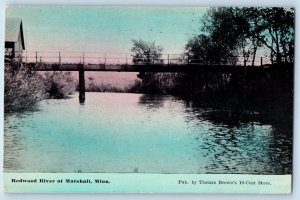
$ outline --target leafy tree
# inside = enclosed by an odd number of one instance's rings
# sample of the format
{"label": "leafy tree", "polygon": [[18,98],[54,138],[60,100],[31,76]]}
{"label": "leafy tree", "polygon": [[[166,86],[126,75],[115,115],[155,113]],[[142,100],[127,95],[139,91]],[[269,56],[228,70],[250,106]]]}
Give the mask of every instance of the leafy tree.
{"label": "leafy tree", "polygon": [[274,60],[278,63],[283,62],[293,62],[294,56],[294,9],[278,7],[267,8],[246,7],[242,8],[214,8],[209,11],[206,18],[210,19],[204,26],[203,31],[207,31],[213,40],[220,41],[227,46],[228,50],[234,50],[243,56],[246,61],[250,57],[252,57],[252,65],[253,65],[258,48],[266,49],[269,53],[269,56],[272,61]]}
{"label": "leafy tree", "polygon": [[[170,93],[175,86],[175,80],[176,74],[172,73],[167,73],[145,72],[141,72],[137,75],[142,81],[137,81],[132,87],[132,91],[138,92],[149,93]],[[163,64],[162,53],[163,49],[160,45],[156,45],[155,42],[148,42],[141,40],[132,40],[133,46],[131,50],[133,53],[133,63],[138,64],[149,64],[151,68],[151,64]]]}
{"label": "leafy tree", "polygon": [[133,44],[133,46],[131,49],[131,50],[133,53],[133,63],[136,64],[151,64],[162,63],[163,61],[161,58],[163,49],[160,45],[156,45],[155,42],[147,42],[140,39],[141,40],[132,40]]}
{"label": "leafy tree", "polygon": [[239,54],[238,48],[239,42],[243,37],[246,27],[246,23],[243,18],[236,15],[236,10],[231,7],[222,7],[218,8],[211,8],[202,20],[203,25],[201,30],[206,33],[210,39],[212,44],[210,51],[214,52],[214,59],[220,60],[221,59],[231,61],[232,64],[237,61],[236,55],[237,57]]}
{"label": "leafy tree", "polygon": [[271,8],[266,8],[258,9],[259,15],[258,25],[262,30],[260,34],[257,38],[264,46],[270,50],[270,55],[271,59],[275,59],[279,63],[283,61],[288,62],[293,62],[294,56],[294,22],[294,9],[288,9],[280,7],[275,7]]}
{"label": "leafy tree", "polygon": [[214,64],[226,63],[230,63],[232,64],[236,63],[236,58],[232,52],[225,49],[220,45],[216,42],[210,37],[203,34],[199,34],[201,35],[195,36],[189,40],[185,47],[185,51],[190,63]]}
{"label": "leafy tree", "polygon": [[[187,54],[193,58],[201,62],[205,61],[205,63],[210,64],[215,64],[226,63],[235,64],[238,60],[237,56],[239,55],[239,47],[241,44],[242,39],[244,39],[245,33],[247,29],[247,24],[244,18],[236,15],[236,9],[229,7],[222,7],[218,8],[211,8],[207,13],[202,20],[202,25],[203,25],[201,29],[202,33],[190,39],[187,44],[185,48]],[[244,54],[246,58],[246,53],[244,53]]]}
{"label": "leafy tree", "polygon": [[210,38],[208,36],[201,34],[190,39],[186,45],[185,48],[186,53],[188,56],[189,62],[196,63],[208,63],[208,59],[213,59],[214,56],[212,55],[210,50],[212,45]]}
{"label": "leafy tree", "polygon": [[[155,44],[155,42],[147,42],[141,39],[137,40],[132,39],[133,45],[131,49],[131,50],[133,54],[133,63],[136,64],[154,64],[162,62],[161,58],[163,49],[161,46]],[[157,80],[156,79],[157,73],[151,72],[140,72],[137,76],[139,77],[138,78],[142,79],[141,87],[141,91],[147,93],[155,93],[159,92],[159,84]]]}
{"label": "leafy tree", "polygon": [[262,47],[262,44],[259,39],[260,37],[261,32],[263,31],[263,27],[259,26],[259,17],[260,15],[258,11],[259,8],[253,7],[245,7],[241,8],[235,8],[235,15],[242,19],[246,23],[244,27],[244,32],[243,30],[242,36],[239,41],[239,46],[238,46],[244,58],[245,63],[250,60],[251,56],[252,58],[252,66],[254,66],[257,52],[258,48]]}
{"label": "leafy tree", "polygon": [[220,7],[218,8],[210,8],[202,21],[203,26],[201,30],[203,33],[189,40],[186,46],[186,51],[199,59],[199,55],[206,58],[210,63],[210,60],[215,60],[215,62],[220,62],[220,60],[227,60],[236,56],[243,57],[244,64],[251,61],[254,66],[256,55],[259,49],[268,51],[270,60],[278,63],[283,62],[293,62],[294,56],[294,9],[284,8],[279,7],[267,8],[245,7],[241,8],[225,7]]}

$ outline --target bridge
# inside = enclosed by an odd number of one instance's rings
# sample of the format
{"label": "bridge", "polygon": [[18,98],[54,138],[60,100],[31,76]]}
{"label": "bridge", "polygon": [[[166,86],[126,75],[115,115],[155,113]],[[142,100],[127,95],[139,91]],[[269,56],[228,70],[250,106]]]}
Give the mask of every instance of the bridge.
{"label": "bridge", "polygon": [[80,103],[84,103],[85,99],[85,85],[84,72],[87,71],[114,72],[175,72],[198,73],[232,73],[261,72],[272,69],[272,62],[265,57],[260,57],[253,61],[247,61],[244,57],[238,56],[232,57],[225,60],[214,61],[210,61],[205,58],[194,59],[184,54],[163,54],[158,58],[153,58],[149,55],[137,58],[129,54],[124,54],[110,55],[106,53],[92,52],[53,52],[49,51],[31,52],[25,51],[23,53],[22,62],[27,64],[33,71],[79,71],[79,99]]}

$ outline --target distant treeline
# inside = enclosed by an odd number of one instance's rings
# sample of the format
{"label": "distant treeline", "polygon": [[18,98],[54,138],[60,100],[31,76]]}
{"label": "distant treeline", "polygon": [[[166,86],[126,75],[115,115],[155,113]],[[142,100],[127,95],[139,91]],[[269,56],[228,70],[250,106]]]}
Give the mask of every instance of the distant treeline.
{"label": "distant treeline", "polygon": [[[88,92],[112,92],[121,93],[130,92],[130,90],[131,86],[123,87],[114,86],[114,85],[107,83],[99,83],[95,82],[95,80],[93,76],[89,76],[89,77],[85,79],[85,91]],[[78,84],[77,87],[78,89]]]}

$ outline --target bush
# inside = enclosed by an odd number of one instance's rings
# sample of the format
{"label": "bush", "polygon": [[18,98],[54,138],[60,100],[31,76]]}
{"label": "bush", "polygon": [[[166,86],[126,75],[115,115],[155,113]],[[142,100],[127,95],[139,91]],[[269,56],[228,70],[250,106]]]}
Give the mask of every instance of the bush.
{"label": "bush", "polygon": [[76,83],[74,78],[70,72],[46,72],[43,76],[40,72],[32,71],[30,66],[13,60],[9,63],[5,63],[4,102],[4,106],[5,112],[20,111],[28,109],[32,107],[38,102],[46,98],[67,98],[71,94],[75,92],[76,87]]}
{"label": "bush", "polygon": [[38,102],[44,98],[45,98],[45,86],[43,81],[43,77],[39,73],[29,70],[29,66],[25,65],[15,61],[11,61],[9,64],[5,64],[4,88],[4,108],[5,112],[9,112],[23,110],[27,109],[33,106]]}
{"label": "bush", "polygon": [[47,88],[46,91],[48,98],[55,98],[59,99],[66,98],[70,95],[74,93],[76,89],[76,82],[74,78],[71,73],[72,72],[67,72],[55,71],[53,72],[46,72],[45,75],[44,79],[46,87]]}

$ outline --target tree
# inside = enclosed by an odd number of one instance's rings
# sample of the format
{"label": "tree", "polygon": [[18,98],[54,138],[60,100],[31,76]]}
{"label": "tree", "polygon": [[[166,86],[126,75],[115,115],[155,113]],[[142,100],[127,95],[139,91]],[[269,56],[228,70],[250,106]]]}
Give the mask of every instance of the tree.
{"label": "tree", "polygon": [[284,62],[293,62],[294,56],[294,9],[278,7],[268,8],[258,8],[254,7],[246,8],[233,8],[231,7],[227,8],[221,7],[219,8],[211,8],[202,21],[203,24],[202,31],[206,33],[211,40],[215,47],[216,52],[222,53],[222,49],[237,56],[242,56],[245,64],[252,58],[252,65],[254,65],[255,59],[258,49],[267,50],[271,61],[275,60],[277,63]]}
{"label": "tree", "polygon": [[[239,51],[240,46],[246,46],[247,42],[245,39],[245,34],[247,30],[247,21],[242,16],[235,14],[237,13],[237,9],[230,7],[222,7],[218,8],[211,8],[204,17],[202,21],[202,27],[201,29],[202,33],[190,39],[185,47],[186,53],[194,59],[199,60],[199,61],[204,60],[208,64],[214,64],[227,63],[234,64],[238,61]],[[248,54],[245,50],[243,53],[244,57],[244,61],[246,59]]]}
{"label": "tree", "polygon": [[211,44],[212,46],[211,41],[209,37],[205,35],[201,34],[190,39],[187,44],[186,43],[185,50],[187,55],[190,60],[189,62],[198,63],[203,63],[201,62],[207,63],[209,58],[210,59],[214,56],[210,55]]}
{"label": "tree", "polygon": [[236,62],[236,57],[235,57],[233,52],[225,48],[224,48],[215,41],[210,37],[203,34],[199,34],[201,35],[195,36],[189,40],[185,47],[185,53],[188,57],[190,63],[214,64],[227,63],[235,64]]}
{"label": "tree", "polygon": [[263,8],[258,10],[260,14],[259,17],[259,26],[261,26],[263,30],[257,39],[266,47],[270,50],[271,59],[275,58],[276,62],[280,63],[281,62],[293,62],[294,56],[294,34],[295,29],[294,24],[294,9],[288,9],[280,7],[276,7],[272,8]]}
{"label": "tree", "polygon": [[247,24],[244,18],[236,14],[236,9],[231,7],[222,7],[218,8],[211,8],[203,19],[202,21],[203,25],[201,30],[205,32],[211,40],[213,45],[211,51],[215,52],[219,59],[228,60],[233,64],[237,61],[237,57],[240,54],[239,49],[240,41],[244,39],[244,36],[247,28]]}
{"label": "tree", "polygon": [[133,53],[133,63],[136,64],[151,64],[162,63],[163,61],[161,58],[163,49],[160,45],[156,45],[155,42],[147,42],[140,39],[141,40],[132,40],[133,44],[133,46],[131,49],[131,50]]}
{"label": "tree", "polygon": [[[160,45],[156,45],[155,42],[147,42],[140,39],[141,40],[132,40],[133,44],[133,46],[131,50],[133,53],[133,63],[138,64],[161,64],[163,63],[162,54],[163,49]],[[170,82],[170,74],[165,73],[149,72],[141,72],[136,76],[142,80],[139,84],[139,88],[140,92],[147,93],[167,93],[168,88],[172,86]]]}

